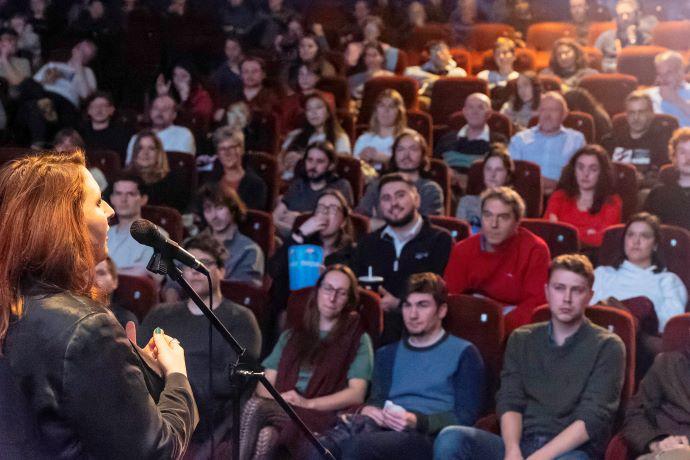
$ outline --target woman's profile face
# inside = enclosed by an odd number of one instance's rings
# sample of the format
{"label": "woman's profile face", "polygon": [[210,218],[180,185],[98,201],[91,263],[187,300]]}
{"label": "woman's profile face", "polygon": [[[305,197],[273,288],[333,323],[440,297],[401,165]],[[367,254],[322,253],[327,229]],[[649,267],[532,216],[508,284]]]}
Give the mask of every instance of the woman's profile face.
{"label": "woman's profile face", "polygon": [[89,171],[85,167],[81,167],[84,180],[84,199],[82,205],[82,210],[85,223],[89,231],[95,262],[98,263],[106,258],[108,254],[107,241],[107,234],[109,229],[108,220],[114,215],[114,211],[106,201],[101,198],[101,192],[98,185]]}

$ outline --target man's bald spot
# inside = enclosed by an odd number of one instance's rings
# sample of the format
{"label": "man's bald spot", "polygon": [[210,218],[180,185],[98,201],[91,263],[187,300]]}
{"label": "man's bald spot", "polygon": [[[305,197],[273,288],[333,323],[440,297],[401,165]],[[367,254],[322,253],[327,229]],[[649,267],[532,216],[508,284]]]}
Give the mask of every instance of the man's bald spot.
{"label": "man's bald spot", "polygon": [[476,92],[471,94],[467,97],[465,101],[465,105],[467,105],[468,101],[470,101],[470,99],[474,99],[480,101],[484,104],[486,108],[491,108],[491,100],[486,94],[478,92]]}

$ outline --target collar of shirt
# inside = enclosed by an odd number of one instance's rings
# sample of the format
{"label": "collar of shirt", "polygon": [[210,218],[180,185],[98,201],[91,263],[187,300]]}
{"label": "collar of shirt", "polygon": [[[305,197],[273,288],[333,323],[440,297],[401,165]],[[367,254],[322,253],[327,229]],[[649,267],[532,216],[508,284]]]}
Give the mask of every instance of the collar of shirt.
{"label": "collar of shirt", "polygon": [[395,232],[388,224],[381,233],[381,237],[388,236],[392,239],[395,249],[397,258],[399,258],[403,248],[407,242],[411,241],[421,230],[423,223],[422,217],[418,215],[417,220],[410,230],[400,236],[397,232]]}
{"label": "collar of shirt", "polygon": [[[472,139],[473,141],[478,140],[482,140],[486,142],[490,142],[490,130],[489,125],[485,123],[481,134],[478,138]],[[463,137],[467,137],[467,133],[469,129],[469,125],[465,124],[458,132],[457,137],[459,139]]]}
{"label": "collar of shirt", "polygon": [[553,325],[550,319],[547,324],[547,329],[549,344],[555,347],[564,347],[570,343],[573,342],[580,336],[586,325],[590,323],[589,319],[585,316],[579,328],[575,332],[565,339],[562,345],[557,345],[553,335]]}
{"label": "collar of shirt", "polygon": [[537,135],[541,136],[545,138],[553,138],[565,133],[565,127],[561,124],[558,130],[554,133],[548,134],[544,134],[541,130],[539,124],[538,124],[533,127],[535,135]]}

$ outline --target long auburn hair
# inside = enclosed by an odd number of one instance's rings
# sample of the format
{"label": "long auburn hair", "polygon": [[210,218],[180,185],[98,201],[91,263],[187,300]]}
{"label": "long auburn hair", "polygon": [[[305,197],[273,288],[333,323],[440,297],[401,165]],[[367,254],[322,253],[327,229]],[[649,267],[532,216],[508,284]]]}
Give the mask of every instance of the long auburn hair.
{"label": "long auburn hair", "polygon": [[557,187],[558,189],[562,189],[570,198],[577,198],[580,194],[575,171],[576,163],[579,158],[584,155],[591,155],[596,157],[600,168],[600,174],[596,185],[592,207],[589,210],[589,214],[596,215],[615,192],[614,186],[615,180],[614,170],[607,152],[600,146],[596,144],[588,144],[576,151],[562,171]]}
{"label": "long auburn hair", "polygon": [[[338,136],[345,133],[339,122],[335,113],[334,109],[324,96],[322,92],[317,91],[304,98],[304,108],[306,112],[307,103],[312,99],[320,99],[326,108],[328,113],[328,118],[326,119],[324,129],[326,140],[335,145],[337,140]],[[310,138],[317,130],[306,119],[299,132],[291,143],[287,150],[297,150],[306,151]]]}
{"label": "long auburn hair", "polygon": [[15,160],[0,170],[0,266],[0,346],[6,336],[11,316],[21,316],[24,306],[23,294],[34,284],[38,283],[60,290],[64,290],[93,299],[97,298],[92,276],[96,262],[90,236],[83,213],[85,158],[82,150],[58,153],[48,152]]}
{"label": "long auburn hair", "polygon": [[[355,310],[359,304],[358,282],[356,277],[351,269],[345,265],[336,264],[327,267],[318,280],[315,288],[310,297],[301,322],[294,328],[292,337],[302,364],[310,365],[314,363],[318,357],[320,351],[324,349],[320,344],[337,342],[345,332],[346,318]],[[340,272],[347,276],[350,282],[347,301],[339,316],[338,320],[327,336],[323,339],[320,338],[319,323],[320,314],[318,308],[318,298],[319,290],[327,274],[335,271]]]}
{"label": "long auburn hair", "polygon": [[[140,176],[146,184],[151,184],[159,181],[165,178],[170,172],[170,168],[166,152],[165,151],[162,142],[153,130],[144,130],[137,133],[133,146],[133,153],[132,162],[129,168],[132,172]],[[149,138],[153,140],[157,153],[157,157],[156,164],[151,168],[143,169],[138,166],[136,162],[138,156],[141,148],[141,141],[145,138]]]}

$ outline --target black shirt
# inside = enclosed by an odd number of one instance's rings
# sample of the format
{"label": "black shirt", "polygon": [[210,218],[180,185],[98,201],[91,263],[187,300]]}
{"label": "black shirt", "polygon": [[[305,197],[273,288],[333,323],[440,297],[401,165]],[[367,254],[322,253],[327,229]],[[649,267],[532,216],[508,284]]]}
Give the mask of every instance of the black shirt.
{"label": "black shirt", "polygon": [[690,230],[690,187],[682,187],[677,184],[664,184],[653,189],[648,196],[644,205],[644,210],[653,214],[657,215],[664,224],[675,225]]}
{"label": "black shirt", "polygon": [[121,159],[121,165],[125,164],[127,144],[134,133],[134,131],[119,123],[111,122],[108,127],[102,130],[93,130],[91,123],[85,123],[79,130],[85,142],[87,150],[97,150],[102,149],[107,150],[111,150],[119,154]]}

